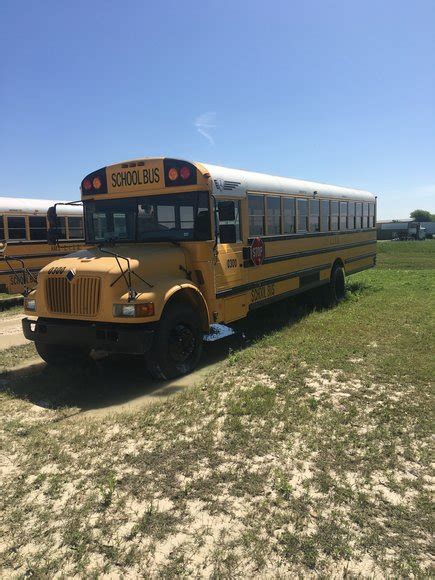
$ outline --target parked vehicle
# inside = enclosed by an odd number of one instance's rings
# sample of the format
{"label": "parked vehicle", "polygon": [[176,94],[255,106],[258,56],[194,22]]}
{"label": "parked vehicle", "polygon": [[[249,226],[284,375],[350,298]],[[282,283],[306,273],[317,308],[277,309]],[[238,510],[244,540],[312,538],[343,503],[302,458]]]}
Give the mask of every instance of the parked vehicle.
{"label": "parked vehicle", "polygon": [[150,372],[156,378],[167,379],[193,371],[199,360],[203,336],[214,322],[227,324],[244,317],[254,308],[321,286],[328,302],[341,301],[345,292],[345,276],[374,266],[376,258],[376,196],[365,191],[167,158],[146,158],[108,166],[87,175],[81,185],[85,217],[85,240],[93,247],[53,261],[41,270],[37,288],[25,300],[26,314],[38,317],[36,323],[27,318],[23,322],[24,336],[34,341],[39,354],[50,364],[62,364],[86,360],[92,349],[144,355]]}
{"label": "parked vehicle", "polygon": [[47,210],[56,202],[52,200],[28,199],[20,198],[0,197],[0,292],[13,294],[22,293],[25,288],[33,288],[36,284],[38,274],[41,268],[57,257],[61,257],[84,246],[83,221],[83,211],[82,206],[61,205],[59,212],[58,219],[59,234],[57,244],[51,244],[47,242]]}

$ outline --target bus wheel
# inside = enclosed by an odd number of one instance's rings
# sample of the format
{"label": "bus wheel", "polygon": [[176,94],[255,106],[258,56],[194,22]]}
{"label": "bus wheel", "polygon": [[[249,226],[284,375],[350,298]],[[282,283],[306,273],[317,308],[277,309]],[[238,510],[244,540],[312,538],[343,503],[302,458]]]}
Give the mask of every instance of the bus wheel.
{"label": "bus wheel", "polygon": [[203,332],[202,331],[199,317],[196,311],[188,305],[177,303],[168,307],[164,312],[157,329],[151,349],[147,354],[147,367],[154,379],[167,380],[192,372],[197,365],[201,357]]}
{"label": "bus wheel", "polygon": [[343,267],[337,264],[333,268],[329,284],[324,288],[323,299],[325,306],[333,306],[343,301],[345,297],[346,292],[345,283],[345,275]]}
{"label": "bus wheel", "polygon": [[63,345],[41,343],[35,340],[35,347],[40,357],[49,365],[58,367],[71,366],[79,364],[82,365],[90,360],[89,354],[90,354],[89,350]]}

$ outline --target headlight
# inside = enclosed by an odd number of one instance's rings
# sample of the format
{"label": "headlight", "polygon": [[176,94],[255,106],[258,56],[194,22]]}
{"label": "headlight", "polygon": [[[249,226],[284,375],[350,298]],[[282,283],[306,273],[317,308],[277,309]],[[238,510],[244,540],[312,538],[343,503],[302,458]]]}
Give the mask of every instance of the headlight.
{"label": "headlight", "polygon": [[34,299],[25,299],[24,304],[24,308],[29,311],[36,311],[36,300]]}
{"label": "headlight", "polygon": [[154,308],[154,303],[150,303],[130,304],[113,304],[113,317],[142,317],[153,316],[155,311]]}

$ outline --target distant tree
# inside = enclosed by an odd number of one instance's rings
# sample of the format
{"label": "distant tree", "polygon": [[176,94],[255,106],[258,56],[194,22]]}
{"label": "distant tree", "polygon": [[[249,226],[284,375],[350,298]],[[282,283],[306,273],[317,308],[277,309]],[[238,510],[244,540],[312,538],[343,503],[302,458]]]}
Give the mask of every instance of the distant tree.
{"label": "distant tree", "polygon": [[416,209],[410,213],[410,217],[415,221],[420,222],[428,222],[435,221],[435,216],[429,212],[430,211],[420,209]]}

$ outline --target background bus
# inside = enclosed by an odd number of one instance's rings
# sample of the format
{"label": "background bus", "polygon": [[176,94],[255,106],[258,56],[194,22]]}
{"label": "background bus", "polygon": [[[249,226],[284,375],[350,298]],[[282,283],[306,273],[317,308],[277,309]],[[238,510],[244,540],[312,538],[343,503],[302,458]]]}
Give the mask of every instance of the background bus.
{"label": "background bus", "polygon": [[0,197],[0,292],[12,294],[21,293],[24,288],[24,271],[20,260],[24,261],[24,267],[28,270],[27,282],[34,287],[39,270],[54,259],[75,251],[83,247],[84,243],[83,222],[83,211],[82,206],[58,206],[59,230],[59,243],[55,245],[48,245],[47,240],[47,209],[60,201],[4,197]]}

